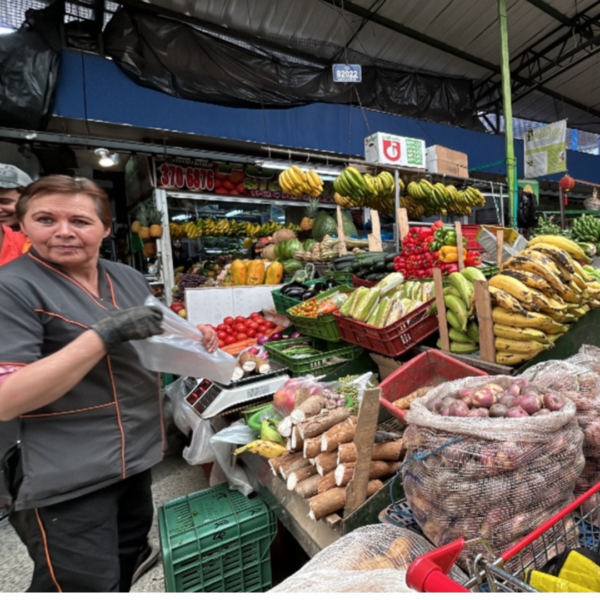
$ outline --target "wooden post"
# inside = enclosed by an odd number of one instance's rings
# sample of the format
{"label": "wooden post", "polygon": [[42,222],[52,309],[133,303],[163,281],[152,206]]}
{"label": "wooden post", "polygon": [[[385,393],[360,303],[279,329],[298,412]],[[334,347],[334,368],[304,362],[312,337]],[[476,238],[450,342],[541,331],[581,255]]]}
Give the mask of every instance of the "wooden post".
{"label": "wooden post", "polygon": [[338,204],[337,209],[338,236],[339,243],[338,241],[339,253],[340,256],[344,256],[348,254],[347,248],[346,248],[344,232],[342,214],[342,208]]}
{"label": "wooden post", "polygon": [[367,497],[367,490],[369,479],[369,473],[380,408],[381,388],[374,389],[365,391],[359,412],[357,426],[354,441],[357,450],[358,458],[356,463],[354,475],[347,488],[346,503],[344,513],[344,519],[363,504]]}
{"label": "wooden post", "polygon": [[502,265],[503,259],[504,234],[504,230],[498,230],[496,236],[497,234],[497,265],[499,269]]}
{"label": "wooden post", "polygon": [[397,216],[399,225],[400,236],[400,240],[403,241],[408,234],[409,230],[409,224],[407,212],[407,209],[403,208],[399,208],[397,212]]}
{"label": "wooden post", "polygon": [[559,203],[560,207],[561,229],[565,230],[566,226],[565,201],[565,193],[562,187],[559,186]]}
{"label": "wooden post", "polygon": [[455,226],[457,238],[458,256],[458,263],[459,269],[461,272],[464,268],[463,242],[462,237],[462,226],[460,221],[456,221]]}
{"label": "wooden post", "polygon": [[450,343],[448,331],[448,327],[443,289],[442,273],[440,269],[436,267],[433,271],[436,299],[440,335],[442,350],[446,352],[450,352]]}
{"label": "wooden post", "polygon": [[381,232],[378,212],[375,210],[371,210],[371,220],[373,233],[368,235],[369,245],[369,252],[381,252],[382,250]]}
{"label": "wooden post", "polygon": [[474,281],[475,292],[476,310],[478,319],[480,340],[480,351],[482,360],[492,363],[496,363],[496,354],[493,328],[492,307],[490,294],[487,281]]}

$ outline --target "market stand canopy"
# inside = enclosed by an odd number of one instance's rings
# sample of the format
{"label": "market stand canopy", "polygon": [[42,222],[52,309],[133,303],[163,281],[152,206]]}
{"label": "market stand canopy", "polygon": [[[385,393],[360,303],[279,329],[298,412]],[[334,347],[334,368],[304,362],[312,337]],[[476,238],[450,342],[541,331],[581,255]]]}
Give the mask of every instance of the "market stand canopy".
{"label": "market stand canopy", "polygon": [[[497,3],[472,0],[406,0],[400,4],[387,0],[309,0],[294,3],[263,0],[230,0],[224,3],[187,0],[123,0],[125,7],[119,11],[105,31],[106,50],[136,82],[179,97],[242,107],[290,107],[312,102],[353,104],[406,116],[470,128],[481,128],[478,114],[501,114],[500,48]],[[600,59],[600,1],[592,0],[566,3],[559,0],[516,0],[509,2],[508,13],[515,117],[547,122],[568,118],[570,127],[600,133],[600,97],[594,69]],[[363,64],[363,83],[333,85],[331,64],[345,62]]]}

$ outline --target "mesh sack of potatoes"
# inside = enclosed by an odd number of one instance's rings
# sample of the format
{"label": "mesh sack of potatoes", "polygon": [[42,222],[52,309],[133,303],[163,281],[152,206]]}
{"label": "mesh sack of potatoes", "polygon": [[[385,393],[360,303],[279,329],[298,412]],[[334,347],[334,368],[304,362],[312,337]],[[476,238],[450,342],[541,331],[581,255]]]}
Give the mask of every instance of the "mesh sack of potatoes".
{"label": "mesh sack of potatoes", "polygon": [[583,451],[586,461],[585,466],[576,483],[575,495],[580,496],[600,481],[600,373],[600,361],[597,365],[598,373],[589,368],[594,362],[577,354],[573,361],[548,361],[532,366],[523,373],[522,377],[529,380],[533,383],[541,385],[555,392],[559,392],[573,401],[576,407],[576,419],[584,434]]}
{"label": "mesh sack of potatoes", "polygon": [[[422,537],[407,529],[387,524],[362,526],[324,549],[315,556],[299,571],[271,590],[275,593],[290,592],[330,592],[334,593],[349,592],[382,592],[397,593],[413,591],[406,586],[406,570],[416,558],[435,549],[432,545]],[[464,584],[468,579],[460,569],[454,567],[449,575],[456,581]]]}
{"label": "mesh sack of potatoes", "polygon": [[[412,404],[408,418],[409,426],[404,435],[406,455],[403,471],[404,489],[415,518],[425,534],[438,547],[460,538],[471,539],[483,538],[497,556],[542,524],[572,500],[575,484],[585,464],[582,448],[583,435],[575,419],[576,408],[574,402],[557,394],[553,397],[562,407],[554,412],[526,418],[473,418],[457,416],[444,416],[435,411],[450,398],[467,398],[470,393],[476,407],[473,391],[495,393],[494,402],[505,399],[500,394],[518,383],[531,394],[547,394],[549,390],[506,376],[468,378],[443,384]],[[485,547],[469,546],[461,558],[465,560],[483,551]]]}

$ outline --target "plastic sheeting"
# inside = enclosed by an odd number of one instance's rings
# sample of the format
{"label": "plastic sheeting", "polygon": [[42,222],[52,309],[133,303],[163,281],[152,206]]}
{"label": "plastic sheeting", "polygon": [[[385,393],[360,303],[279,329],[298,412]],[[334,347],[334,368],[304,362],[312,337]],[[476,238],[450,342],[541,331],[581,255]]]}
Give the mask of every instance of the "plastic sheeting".
{"label": "plastic sheeting", "polygon": [[290,51],[276,48],[263,40],[243,41],[218,35],[207,29],[195,28],[183,23],[127,8],[120,8],[105,30],[105,51],[138,84],[180,98],[239,108],[288,108],[316,102],[357,105],[360,101],[363,107],[411,117],[481,130],[481,125],[474,115],[472,85],[469,80],[422,74],[365,65],[362,70],[362,82],[357,84],[333,83],[332,64],[316,57],[300,57]]}
{"label": "plastic sheeting", "polygon": [[58,2],[47,8],[40,10],[27,10],[25,21],[19,31],[8,35],[0,36],[0,126],[14,128],[41,129],[51,115],[53,100],[57,82],[59,64],[61,8]]}

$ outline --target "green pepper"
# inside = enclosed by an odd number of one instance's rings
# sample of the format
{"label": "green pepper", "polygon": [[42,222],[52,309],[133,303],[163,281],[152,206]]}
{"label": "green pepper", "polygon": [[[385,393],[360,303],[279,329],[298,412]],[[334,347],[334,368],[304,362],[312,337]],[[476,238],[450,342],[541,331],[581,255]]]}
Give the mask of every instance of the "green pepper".
{"label": "green pepper", "polygon": [[440,242],[436,241],[437,242],[432,243],[429,249],[429,250],[432,254],[435,252],[439,251],[439,250],[442,246],[442,244]]}
{"label": "green pepper", "polygon": [[457,238],[456,231],[454,230],[450,230],[446,232],[444,239],[444,245],[447,246],[457,246]]}
{"label": "green pepper", "polygon": [[443,229],[439,229],[435,232],[434,237],[437,242],[441,242],[443,246],[443,244],[445,236],[445,231],[447,231]]}

